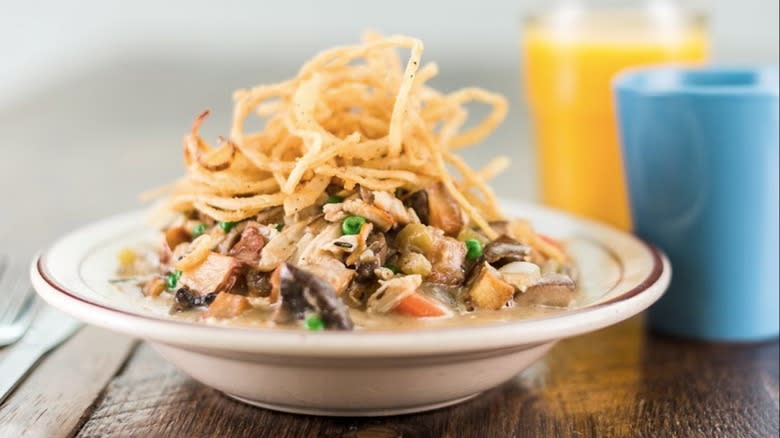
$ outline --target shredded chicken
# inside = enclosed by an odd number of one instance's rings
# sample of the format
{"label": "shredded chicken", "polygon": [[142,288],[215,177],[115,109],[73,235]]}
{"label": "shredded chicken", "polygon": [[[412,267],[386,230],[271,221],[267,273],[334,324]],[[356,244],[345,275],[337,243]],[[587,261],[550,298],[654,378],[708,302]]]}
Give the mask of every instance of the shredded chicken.
{"label": "shredded chicken", "polygon": [[373,204],[391,215],[397,224],[404,225],[412,221],[406,208],[400,200],[388,192],[374,191],[373,193]]}
{"label": "shredded chicken", "polygon": [[301,267],[323,279],[332,287],[337,294],[341,294],[349,285],[356,274],[354,270],[349,269],[341,262],[334,258],[325,256],[318,259],[313,263],[302,264]]}
{"label": "shredded chicken", "polygon": [[306,230],[308,223],[302,222],[286,227],[283,231],[269,241],[265,246],[262,252],[260,260],[258,262],[257,267],[260,271],[269,272],[275,269],[279,264],[288,260],[296,252],[298,240],[302,238]]}
{"label": "shredded chicken", "polygon": [[458,285],[463,283],[464,279],[464,272],[463,267],[465,259],[466,251],[465,247],[462,242],[447,236],[438,236],[435,238],[434,249],[431,255],[432,270],[428,280],[435,283],[451,285]]}
{"label": "shredded chicken", "polygon": [[369,205],[363,200],[356,199],[354,200],[347,200],[340,204],[333,204],[336,205],[341,205],[341,209],[347,213],[364,217],[367,221],[371,222],[381,230],[386,232],[392,228],[396,223],[391,214],[373,205]]}
{"label": "shredded chicken", "polygon": [[408,276],[395,277],[385,281],[380,281],[380,286],[374,294],[372,294],[368,301],[367,306],[369,310],[378,313],[386,313],[392,310],[400,300],[411,294],[415,293],[422,283],[422,277],[419,275],[406,275]]}

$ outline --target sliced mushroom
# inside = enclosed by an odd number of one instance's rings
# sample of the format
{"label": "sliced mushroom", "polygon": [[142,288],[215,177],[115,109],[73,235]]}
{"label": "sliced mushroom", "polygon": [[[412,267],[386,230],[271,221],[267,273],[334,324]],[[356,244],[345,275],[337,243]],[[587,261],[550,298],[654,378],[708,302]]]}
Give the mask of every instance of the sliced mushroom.
{"label": "sliced mushroom", "polygon": [[487,262],[483,262],[472,271],[473,275],[469,282],[468,295],[471,301],[476,307],[495,310],[502,308],[512,297],[515,291],[515,287],[502,279],[500,273]]}
{"label": "sliced mushroom", "polygon": [[524,293],[519,294],[515,297],[515,301],[519,304],[526,305],[540,305],[556,307],[568,307],[574,297],[576,286],[573,280],[567,276],[559,274],[548,274],[543,277],[536,283],[528,287]]}
{"label": "sliced mushroom", "polygon": [[174,301],[169,313],[173,313],[189,309],[196,307],[207,306],[213,302],[217,295],[217,293],[210,293],[203,295],[198,295],[186,287],[183,287],[178,289],[174,297]]}
{"label": "sliced mushroom", "polygon": [[308,272],[286,263],[282,263],[278,268],[278,279],[281,302],[274,319],[280,322],[303,319],[307,312],[313,312],[318,314],[322,320],[326,329],[350,330],[354,327],[347,308],[327,282]]}
{"label": "sliced mushroom", "polygon": [[406,201],[407,205],[414,211],[421,223],[425,224],[429,224],[429,217],[428,196],[426,190],[419,190],[408,197]]}
{"label": "sliced mushroom", "polygon": [[255,296],[266,297],[270,295],[272,287],[270,280],[270,273],[258,271],[254,269],[247,269],[244,276],[244,280],[246,287],[248,296]]}
{"label": "sliced mushroom", "polygon": [[508,263],[522,261],[526,261],[531,252],[530,247],[517,241],[506,235],[502,235],[486,245],[483,251],[484,259],[493,266],[498,268]]}
{"label": "sliced mushroom", "polygon": [[357,280],[361,282],[374,281],[377,277],[376,270],[383,267],[386,262],[388,253],[388,248],[386,239],[384,233],[371,233],[366,240],[366,249],[357,260],[356,266],[357,276]]}
{"label": "sliced mushroom", "polygon": [[551,274],[559,274],[567,276],[573,280],[576,284],[578,273],[576,267],[570,263],[560,263],[552,259],[548,259],[540,266],[542,275],[545,276]]}

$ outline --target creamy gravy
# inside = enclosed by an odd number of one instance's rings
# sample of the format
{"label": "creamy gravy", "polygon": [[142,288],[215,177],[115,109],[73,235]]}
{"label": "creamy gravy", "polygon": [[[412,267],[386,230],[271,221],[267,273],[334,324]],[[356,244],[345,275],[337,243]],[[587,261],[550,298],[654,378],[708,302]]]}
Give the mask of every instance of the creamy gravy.
{"label": "creamy gravy", "polygon": [[[356,330],[408,330],[463,326],[474,326],[550,316],[566,312],[570,308],[557,308],[537,306],[514,306],[496,310],[481,309],[470,312],[457,313],[453,311],[451,315],[442,317],[417,318],[394,314],[376,314],[353,308],[348,309]],[[203,318],[204,308],[196,308],[171,314],[171,318],[193,322],[201,322],[209,324],[244,327],[283,328],[303,328],[295,323],[279,325],[272,321],[275,308],[264,298],[251,298],[254,308],[232,319]],[[165,292],[158,297],[146,297],[142,299],[156,307],[170,308],[174,300],[170,293]],[[125,284],[122,288],[123,293],[133,293],[141,295],[141,288]]]}

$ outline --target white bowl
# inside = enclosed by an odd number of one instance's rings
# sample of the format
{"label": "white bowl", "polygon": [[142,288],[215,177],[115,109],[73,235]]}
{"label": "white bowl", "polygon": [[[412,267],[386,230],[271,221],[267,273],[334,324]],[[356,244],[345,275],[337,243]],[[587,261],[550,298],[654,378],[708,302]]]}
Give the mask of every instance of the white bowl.
{"label": "white bowl", "polygon": [[567,240],[580,273],[581,299],[574,308],[559,314],[477,326],[398,331],[311,332],[288,329],[269,329],[208,325],[174,319],[157,303],[119,291],[107,282],[116,270],[116,253],[121,247],[151,239],[153,234],[140,211],[120,215],[86,226],[64,237],[34,260],[30,275],[35,289],[48,303],[85,322],[142,338],[152,344],[166,359],[197,380],[245,402],[281,411],[322,415],[391,415],[423,411],[462,402],[506,381],[544,355],[556,341],[606,327],[633,316],[654,303],[668,287],[671,273],[669,262],[661,252],[630,235],[604,225],[531,204],[505,203],[505,210],[513,216],[530,219],[538,231]]}

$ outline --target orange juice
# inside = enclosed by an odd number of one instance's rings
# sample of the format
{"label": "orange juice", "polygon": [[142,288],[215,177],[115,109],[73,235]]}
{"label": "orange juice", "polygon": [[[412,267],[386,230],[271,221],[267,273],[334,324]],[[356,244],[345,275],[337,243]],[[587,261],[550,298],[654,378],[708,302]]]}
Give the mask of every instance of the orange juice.
{"label": "orange juice", "polygon": [[702,23],[692,21],[665,23],[654,22],[637,12],[601,13],[573,15],[558,21],[541,19],[528,22],[522,41],[525,61],[526,83],[537,146],[542,198],[545,203],[627,229],[631,228],[629,211],[610,82],[614,75],[624,68],[665,62],[682,63],[702,62],[707,56],[707,39]]}

